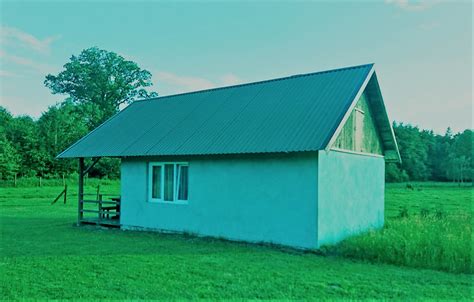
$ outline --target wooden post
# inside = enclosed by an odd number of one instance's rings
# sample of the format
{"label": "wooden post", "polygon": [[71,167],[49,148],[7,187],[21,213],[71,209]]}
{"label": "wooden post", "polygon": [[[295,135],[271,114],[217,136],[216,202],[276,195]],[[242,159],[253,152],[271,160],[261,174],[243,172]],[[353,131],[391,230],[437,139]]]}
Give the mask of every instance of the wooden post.
{"label": "wooden post", "polygon": [[98,206],[99,215],[98,218],[99,224],[101,223],[102,215],[102,194],[99,194],[98,203],[99,201]]}
{"label": "wooden post", "polygon": [[84,158],[79,158],[79,170],[78,189],[78,225],[81,225],[81,223],[83,216],[83,211],[82,213],[83,207],[83,203],[84,183]]}
{"label": "wooden post", "polygon": [[65,177],[64,173],[62,174],[63,186],[66,186]]}
{"label": "wooden post", "polygon": [[43,186],[42,185],[42,179],[40,175],[39,177],[39,187]]}
{"label": "wooden post", "polygon": [[14,178],[14,187],[17,187],[17,173],[15,173]]}
{"label": "wooden post", "polygon": [[97,197],[97,201],[99,199],[100,189],[100,184],[97,185],[97,191],[96,193]]}
{"label": "wooden post", "polygon": [[66,204],[67,196],[67,185],[65,185],[64,190],[64,204]]}

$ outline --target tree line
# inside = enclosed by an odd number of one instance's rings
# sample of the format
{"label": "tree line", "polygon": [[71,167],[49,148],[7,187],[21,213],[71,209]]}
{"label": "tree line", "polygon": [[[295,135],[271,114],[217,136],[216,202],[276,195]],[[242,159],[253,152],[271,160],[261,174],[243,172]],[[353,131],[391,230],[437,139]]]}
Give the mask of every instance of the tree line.
{"label": "tree line", "polygon": [[[137,99],[157,96],[157,92],[150,92],[146,89],[152,85],[150,72],[141,68],[134,62],[126,60],[118,54],[93,47],[82,51],[78,56],[72,56],[58,75],[46,75],[44,84],[54,94],[62,94],[66,96],[64,101],[50,107],[36,120],[28,116],[14,116],[5,108],[0,106],[0,179],[7,180],[17,177],[32,177],[57,178],[77,172],[77,163],[74,159],[55,160],[57,155],[83,136],[119,111],[120,106],[128,104]],[[439,135],[430,130],[423,130],[409,124],[394,123],[393,127],[399,146],[402,164],[389,163],[386,167],[386,180],[390,182],[435,180],[440,181],[472,181],[473,164],[472,149],[472,130],[468,129],[461,133],[453,134],[449,127],[444,135]],[[118,159],[103,158],[88,174],[92,177],[118,178],[120,169]]]}
{"label": "tree line", "polygon": [[472,152],[473,148],[473,138],[471,128],[454,135],[449,127],[444,135],[435,134],[432,130],[422,130],[415,126],[409,124],[399,123],[394,123],[393,126],[400,152],[402,164],[387,163],[386,168],[386,180],[389,182],[422,181],[430,180],[437,181],[454,181],[459,182],[472,181],[474,173]]}

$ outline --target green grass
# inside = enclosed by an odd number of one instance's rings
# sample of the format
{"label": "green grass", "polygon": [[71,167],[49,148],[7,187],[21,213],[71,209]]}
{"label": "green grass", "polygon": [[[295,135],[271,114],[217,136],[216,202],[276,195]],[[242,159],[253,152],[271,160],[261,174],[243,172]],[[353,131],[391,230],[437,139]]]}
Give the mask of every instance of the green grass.
{"label": "green grass", "polygon": [[330,254],[359,259],[364,259],[374,262],[381,262],[414,267],[435,269],[459,273],[474,273],[474,268],[472,260],[473,256],[472,225],[472,185],[460,187],[454,184],[419,183],[414,185],[414,190],[408,189],[402,184],[388,184],[386,192],[386,221],[383,229],[347,239],[339,245],[327,248],[326,253]]}
{"label": "green grass", "polygon": [[[60,185],[24,188],[0,188],[0,232],[1,237],[0,296],[4,299],[135,299],[209,298],[213,299],[234,298],[282,298],[297,299],[320,298],[335,298],[462,299],[470,300],[472,293],[472,275],[396,266],[349,259],[248,244],[227,242],[222,240],[175,235],[73,226],[76,216],[75,186],[71,186],[70,195],[67,205],[60,203],[49,205],[61,189]],[[417,212],[418,207],[426,204],[398,200],[412,196],[406,189],[388,186],[387,191],[387,223],[395,222],[399,205],[410,205],[408,220]],[[109,181],[100,186],[103,193],[119,193],[119,182]],[[442,198],[451,196],[453,188],[449,188],[448,192],[428,194],[439,194],[439,203],[444,205]],[[447,210],[462,209],[453,197]],[[87,191],[92,193],[96,188],[90,182]],[[415,195],[427,191],[412,191]],[[395,199],[398,204],[392,206]]]}
{"label": "green grass", "polygon": [[402,209],[407,209],[410,216],[420,214],[422,210],[428,210],[431,214],[440,211],[450,215],[467,214],[472,215],[472,199],[474,193],[472,183],[467,183],[461,186],[453,183],[440,183],[426,182],[424,183],[410,183],[414,188],[413,190],[407,189],[405,183],[386,184],[386,188],[385,213],[386,219],[394,218],[398,217]]}

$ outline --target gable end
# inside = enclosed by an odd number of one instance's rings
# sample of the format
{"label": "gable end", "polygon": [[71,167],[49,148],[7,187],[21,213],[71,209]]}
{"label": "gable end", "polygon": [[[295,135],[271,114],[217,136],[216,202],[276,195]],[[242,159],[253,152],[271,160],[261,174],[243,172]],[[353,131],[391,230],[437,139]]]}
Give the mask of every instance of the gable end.
{"label": "gable end", "polygon": [[375,72],[371,71],[360,90],[340,124],[326,148],[326,152],[332,149],[345,150],[353,152],[380,155],[384,155],[386,162],[399,162],[401,161],[397,143],[390,120],[387,114]]}
{"label": "gable end", "polygon": [[378,132],[372,111],[368,102],[368,98],[366,93],[363,93],[339,134],[333,146],[333,148],[371,154],[384,155],[384,150],[383,145]]}

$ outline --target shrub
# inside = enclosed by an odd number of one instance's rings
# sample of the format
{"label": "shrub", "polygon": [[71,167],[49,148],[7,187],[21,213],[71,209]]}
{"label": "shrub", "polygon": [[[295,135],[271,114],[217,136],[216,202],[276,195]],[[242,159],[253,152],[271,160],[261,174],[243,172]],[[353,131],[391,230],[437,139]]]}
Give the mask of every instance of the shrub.
{"label": "shrub", "polygon": [[401,218],[407,218],[409,216],[408,211],[409,210],[405,207],[401,207],[399,213],[398,217]]}

